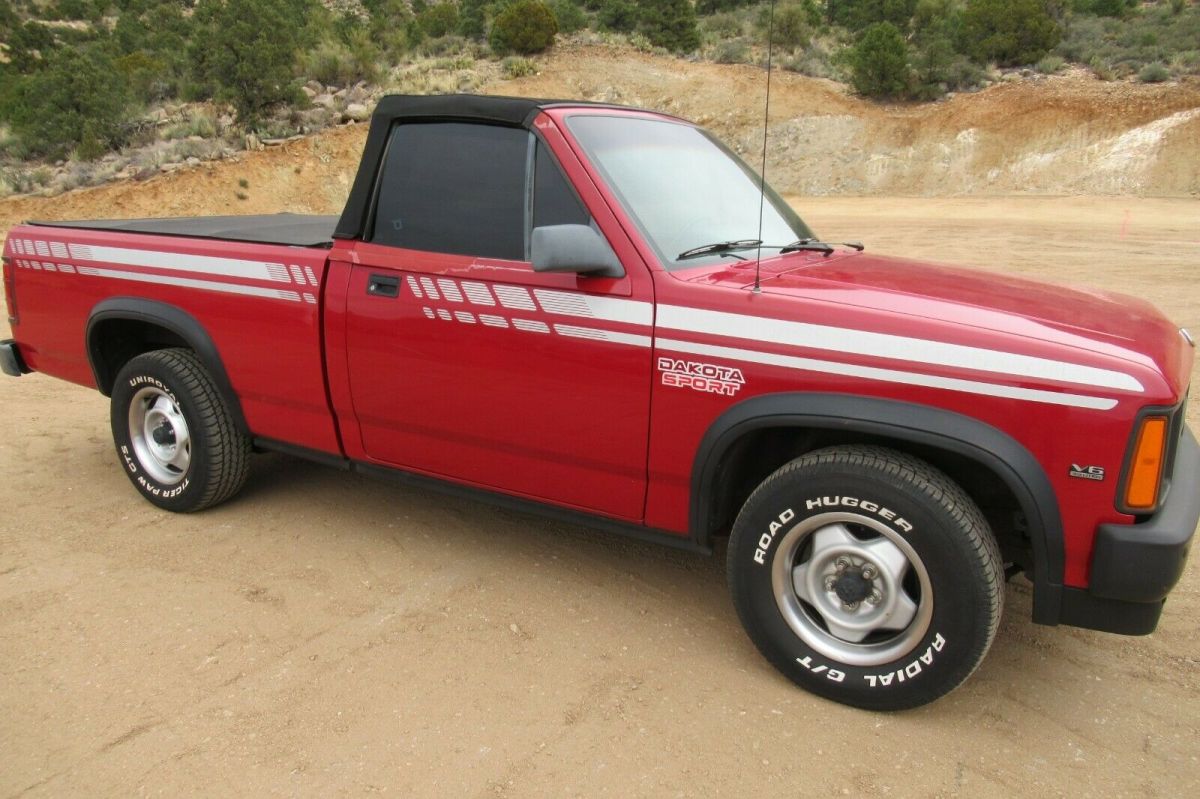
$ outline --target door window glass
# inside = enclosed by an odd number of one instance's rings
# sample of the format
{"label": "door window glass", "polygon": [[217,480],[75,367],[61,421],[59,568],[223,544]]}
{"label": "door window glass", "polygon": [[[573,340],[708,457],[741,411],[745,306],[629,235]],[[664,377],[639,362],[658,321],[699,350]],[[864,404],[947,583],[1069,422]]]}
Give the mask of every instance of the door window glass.
{"label": "door window glass", "polygon": [[372,242],[415,250],[525,261],[526,183],[530,133],[523,129],[489,125],[447,122],[400,124],[393,130],[384,162],[375,213]]}

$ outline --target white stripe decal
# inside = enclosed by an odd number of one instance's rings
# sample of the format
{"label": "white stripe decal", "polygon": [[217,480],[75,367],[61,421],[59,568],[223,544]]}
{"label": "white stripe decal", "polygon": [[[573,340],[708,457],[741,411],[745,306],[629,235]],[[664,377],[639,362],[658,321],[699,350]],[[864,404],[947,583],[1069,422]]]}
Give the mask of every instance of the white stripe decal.
{"label": "white stripe decal", "polygon": [[549,326],[543,322],[534,320],[517,319],[513,319],[512,324],[516,329],[528,332],[546,333],[550,332]]}
{"label": "white stripe decal", "polygon": [[480,314],[479,319],[485,325],[490,327],[503,328],[507,329],[509,325],[507,320],[503,317],[490,314]]}
{"label": "white stripe decal", "polygon": [[464,281],[462,284],[462,289],[471,303],[478,305],[495,306],[496,302],[486,284],[472,281]]}
{"label": "white stripe decal", "polygon": [[660,328],[727,336],[754,341],[818,349],[1023,377],[1039,378],[1094,387],[1142,392],[1145,388],[1133,376],[1120,372],[1029,356],[928,340],[759,317],[665,305],[659,307],[656,325]]}
{"label": "white stripe decal", "polygon": [[116,265],[145,267],[175,271],[291,283],[287,268],[280,264],[271,264],[255,261],[218,257],[99,246],[93,245],[82,247],[71,245],[71,255],[77,259]]}
{"label": "white stripe decal", "polygon": [[506,308],[527,311],[535,311],[536,307],[532,299],[524,288],[515,286],[495,285],[494,291],[501,304]]}
{"label": "white stripe decal", "polygon": [[437,278],[437,284],[443,296],[449,301],[457,303],[463,302],[463,297],[454,281],[444,278]]}
{"label": "white stripe decal", "polygon": [[653,308],[650,303],[637,301],[540,289],[535,289],[534,292],[543,309],[549,313],[582,317],[639,325],[650,325],[653,320]]}
{"label": "white stripe decal", "polygon": [[136,272],[80,266],[78,270],[79,274],[105,278],[127,280],[155,284],[185,287],[234,294],[284,300],[294,302],[301,302],[301,295],[295,291],[267,288],[199,279],[183,278]]}
{"label": "white stripe decal", "polygon": [[649,336],[630,334],[614,331],[591,328],[554,324],[555,333],[565,336],[644,347],[651,347],[651,340]]}
{"label": "white stripe decal", "polygon": [[964,392],[982,395],[1101,410],[1109,410],[1117,405],[1116,399],[1030,389],[952,378],[855,365],[748,350],[701,344],[693,342],[664,339],[656,339],[656,347],[662,350],[711,356],[794,369]]}

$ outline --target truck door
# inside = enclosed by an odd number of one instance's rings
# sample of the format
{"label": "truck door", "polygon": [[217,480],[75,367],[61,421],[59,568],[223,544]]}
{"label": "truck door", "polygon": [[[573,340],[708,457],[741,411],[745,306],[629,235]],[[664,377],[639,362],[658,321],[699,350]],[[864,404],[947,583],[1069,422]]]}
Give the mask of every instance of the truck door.
{"label": "truck door", "polygon": [[368,460],[630,520],[642,519],[645,493],[651,371],[652,289],[646,275],[611,278],[533,272],[528,253],[532,226],[595,223],[543,141],[524,128],[464,122],[413,122],[393,128],[378,183],[374,216],[363,242],[357,243],[347,291],[346,342],[350,389],[363,452]]}

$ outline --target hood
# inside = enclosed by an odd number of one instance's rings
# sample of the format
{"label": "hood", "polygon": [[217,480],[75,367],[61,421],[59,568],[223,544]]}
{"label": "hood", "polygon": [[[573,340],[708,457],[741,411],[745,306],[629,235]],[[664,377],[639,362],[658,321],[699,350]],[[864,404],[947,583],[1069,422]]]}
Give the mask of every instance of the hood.
{"label": "hood", "polygon": [[[761,290],[766,293],[870,309],[1024,337],[1117,358],[1156,370],[1179,388],[1188,371],[1182,365],[1191,361],[1191,352],[1177,328],[1147,301],[1110,292],[1057,286],[991,272],[860,253],[834,255],[827,258],[817,253],[799,253],[762,261]],[[754,283],[752,261],[740,266],[725,266],[692,279],[749,289]]]}

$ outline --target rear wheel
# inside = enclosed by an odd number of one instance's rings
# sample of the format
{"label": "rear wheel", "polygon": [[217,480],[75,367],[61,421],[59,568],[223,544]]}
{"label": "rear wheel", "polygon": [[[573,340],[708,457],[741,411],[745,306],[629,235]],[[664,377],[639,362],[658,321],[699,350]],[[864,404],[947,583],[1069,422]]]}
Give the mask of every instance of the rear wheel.
{"label": "rear wheel", "polygon": [[147,500],[161,508],[178,512],[198,511],[228,499],[243,486],[248,472],[250,445],[248,437],[239,431],[226,404],[205,367],[189,349],[165,349],[142,354],[130,360],[117,375],[111,398],[111,424],[116,448],[131,482]]}
{"label": "rear wheel", "polygon": [[852,446],[815,451],[790,462],[768,477],[748,499],[735,524],[728,552],[728,569],[734,602],[747,632],[764,655],[787,676],[812,692],[853,706],[884,710],[908,708],[930,702],[955,688],[976,669],[994,638],[1002,608],[1003,571],[997,544],[976,504],[946,476],[919,459],[880,447]]}

